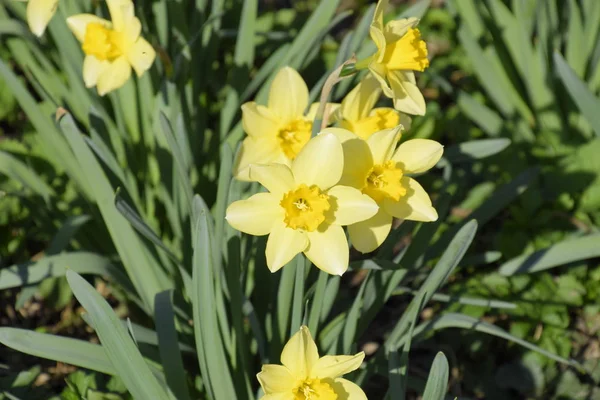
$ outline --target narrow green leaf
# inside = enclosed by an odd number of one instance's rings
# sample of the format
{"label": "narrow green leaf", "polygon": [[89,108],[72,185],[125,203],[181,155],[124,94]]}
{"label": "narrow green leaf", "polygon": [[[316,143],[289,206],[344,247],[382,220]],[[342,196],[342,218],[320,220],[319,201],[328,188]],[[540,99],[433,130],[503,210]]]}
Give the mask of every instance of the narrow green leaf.
{"label": "narrow green leaf", "polygon": [[[505,149],[511,144],[511,140],[507,138],[499,138],[497,139],[483,139],[465,142],[448,147],[444,152],[444,159],[449,163],[454,164],[464,162],[470,162],[497,154]],[[439,166],[443,167],[445,163],[440,163]]]}
{"label": "narrow green leaf", "polygon": [[458,98],[458,105],[464,113],[484,131],[491,136],[499,136],[501,133],[504,121],[498,113],[477,100],[473,97],[465,92],[460,91]]}
{"label": "narrow green leaf", "polygon": [[307,262],[302,253],[299,253],[295,259],[295,270],[294,291],[292,305],[292,311],[290,329],[290,337],[299,330],[302,323],[302,314],[304,303],[304,301],[305,266]]}
{"label": "narrow green leaf", "polygon": [[53,190],[45,182],[36,172],[21,161],[7,152],[0,151],[0,173],[7,175],[10,178],[20,182],[24,186],[41,196],[47,204],[54,194]]}
{"label": "narrow green leaf", "polygon": [[444,400],[447,390],[449,371],[449,367],[448,362],[445,356],[442,352],[438,352],[435,358],[428,377],[423,397],[424,400]]}

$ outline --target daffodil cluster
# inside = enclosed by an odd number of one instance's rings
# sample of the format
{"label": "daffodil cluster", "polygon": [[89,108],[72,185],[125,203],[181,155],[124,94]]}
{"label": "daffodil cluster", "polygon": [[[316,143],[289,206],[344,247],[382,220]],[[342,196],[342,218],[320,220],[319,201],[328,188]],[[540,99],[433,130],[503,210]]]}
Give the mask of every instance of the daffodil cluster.
{"label": "daffodil cluster", "polygon": [[[85,56],[83,67],[83,80],[87,88],[97,87],[98,93],[102,96],[123,86],[131,78],[132,68],[138,76],[142,76],[152,65],[156,57],[156,53],[152,46],[141,35],[142,25],[134,12],[134,4],[132,0],[105,0],[111,17],[111,22],[91,14],[81,14],[68,17],[67,24],[80,43]],[[42,36],[49,22],[58,8],[59,0],[29,0],[27,7],[27,21],[32,32],[37,36]]]}
{"label": "daffodil cluster", "polygon": [[[319,104],[309,104],[309,91],[300,74],[290,67],[283,67],[272,80],[267,105],[250,102],[242,105],[242,123],[247,136],[243,141],[235,162],[234,175],[241,180],[258,182],[267,190],[229,205],[226,217],[231,226],[243,232],[258,236],[267,235],[266,258],[268,268],[273,272],[277,271],[302,252],[318,268],[331,274],[341,275],[347,270],[349,261],[349,245],[343,227],[347,227],[350,242],[354,248],[363,253],[372,252],[383,243],[391,231],[393,220],[435,221],[438,216],[428,194],[415,178],[435,166],[443,154],[443,146],[436,141],[425,139],[401,140],[403,131],[410,129],[410,118],[407,114],[419,115],[425,112],[424,98],[416,85],[414,71],[423,71],[428,65],[426,44],[421,38],[415,17],[384,23],[383,19],[388,0],[380,0],[377,6],[369,33],[377,49],[373,55],[355,63],[355,70],[365,69],[367,73],[339,104],[327,104],[327,126],[312,138],[313,125]],[[377,106],[382,94],[392,99],[391,106]]]}

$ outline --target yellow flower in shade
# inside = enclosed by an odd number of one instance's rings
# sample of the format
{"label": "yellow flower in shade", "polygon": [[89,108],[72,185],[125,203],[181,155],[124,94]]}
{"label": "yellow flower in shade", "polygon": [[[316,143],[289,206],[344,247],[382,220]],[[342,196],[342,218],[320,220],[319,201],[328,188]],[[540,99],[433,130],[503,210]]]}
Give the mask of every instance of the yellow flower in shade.
{"label": "yellow flower in shade", "polygon": [[132,67],[139,77],[152,66],[156,56],[155,50],[141,35],[141,22],[134,14],[134,6],[132,0],[106,0],[112,21],[108,21],[91,14],[81,14],[69,17],[66,22],[76,37],[82,44],[82,48],[86,56],[83,67],[83,76],[86,87],[90,88],[96,86],[99,94],[102,96],[109,92],[122,87],[130,79]]}
{"label": "yellow flower in shade", "polygon": [[352,132],[365,140],[374,133],[385,129],[394,128],[401,124],[405,130],[410,128],[411,121],[409,117],[392,108],[374,108],[382,92],[379,82],[373,76],[367,76],[352,90],[347,95],[342,102],[336,113],[336,117],[339,122],[339,126]]}
{"label": "yellow flower in shade", "polygon": [[423,187],[411,176],[425,172],[434,166],[443,155],[443,146],[436,141],[425,139],[414,139],[406,141],[396,149],[400,136],[400,127],[378,132],[369,137],[366,141],[339,128],[328,128],[324,132],[335,134],[342,142],[345,158],[354,162],[344,164],[344,172],[340,184],[357,188],[377,202],[379,206],[379,212],[371,218],[348,226],[348,231],[352,245],[361,252],[365,253],[373,251],[383,243],[390,231],[393,217],[405,220],[428,222],[437,220],[438,215]]}
{"label": "yellow flower in shade", "polygon": [[281,356],[282,365],[268,364],[262,366],[262,371],[256,375],[265,394],[261,399],[266,400],[367,400],[366,395],[359,386],[347,380],[340,377],[359,368],[363,361],[365,354],[361,352],[353,356],[340,355],[319,357],[316,345],[307,327],[303,326],[292,337],[284,347]]}
{"label": "yellow flower in shade", "polygon": [[423,96],[417,86],[413,71],[422,71],[429,66],[426,44],[420,37],[420,32],[416,27],[419,21],[416,17],[388,22],[384,27],[383,20],[383,14],[388,4],[388,0],[380,0],[377,5],[373,21],[370,27],[370,35],[378,50],[369,62],[369,69],[379,81],[386,96],[394,99],[394,106],[397,110],[412,114],[421,115],[425,114],[425,102]]}
{"label": "yellow flower in shade", "polygon": [[49,22],[56,12],[58,5],[58,0],[29,0],[27,5],[26,16],[30,30],[38,37],[42,36]]}
{"label": "yellow flower in shade", "polygon": [[342,146],[338,138],[331,134],[322,134],[310,140],[291,163],[291,168],[283,164],[251,164],[250,169],[250,178],[261,183],[269,193],[258,193],[245,200],[236,201],[229,206],[226,213],[226,219],[231,226],[240,231],[256,236],[269,235],[266,248],[266,259],[268,268],[274,273],[291,260],[297,254],[302,252],[320,269],[331,274],[341,275],[348,269],[349,255],[348,243],[342,226],[369,219],[378,212],[378,206],[372,199],[355,188],[337,185],[342,175],[344,162]]}
{"label": "yellow flower in shade", "polygon": [[[312,125],[319,103],[312,104],[309,110],[305,115],[309,100],[309,92],[306,84],[298,72],[290,67],[284,67],[277,74],[271,84],[267,106],[260,105],[254,102],[248,102],[242,105],[242,122],[244,130],[248,136],[243,141],[234,166],[234,175],[241,180],[250,180],[248,168],[250,164],[274,162],[289,165],[311,137]],[[329,104],[330,112],[334,109],[335,105]]]}

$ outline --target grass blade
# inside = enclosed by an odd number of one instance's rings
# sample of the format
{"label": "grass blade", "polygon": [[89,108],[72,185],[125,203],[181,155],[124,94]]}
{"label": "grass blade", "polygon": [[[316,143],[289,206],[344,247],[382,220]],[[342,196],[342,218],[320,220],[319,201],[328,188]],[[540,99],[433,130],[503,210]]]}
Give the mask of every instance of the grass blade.
{"label": "grass blade", "polygon": [[449,367],[448,362],[445,356],[442,352],[438,352],[434,360],[426,385],[423,395],[423,399],[430,400],[444,400],[447,389],[449,373]]}

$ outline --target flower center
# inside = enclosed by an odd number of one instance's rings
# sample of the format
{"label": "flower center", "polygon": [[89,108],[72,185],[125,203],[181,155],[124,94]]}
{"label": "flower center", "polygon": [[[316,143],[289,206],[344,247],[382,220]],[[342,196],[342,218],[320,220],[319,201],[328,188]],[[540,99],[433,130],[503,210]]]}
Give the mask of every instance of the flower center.
{"label": "flower center", "polygon": [[397,201],[406,194],[406,189],[400,183],[403,173],[401,169],[396,167],[395,161],[388,161],[383,164],[376,165],[370,170],[366,178],[362,192],[368,195],[376,201],[379,202],[385,198],[389,198]]}
{"label": "flower center", "polygon": [[400,124],[400,118],[398,112],[390,108],[374,109],[370,116],[369,116],[356,121],[343,120],[341,123],[341,127],[349,130],[365,140],[369,138],[374,133],[386,129],[394,128]]}
{"label": "flower center", "polygon": [[303,120],[294,120],[283,127],[279,130],[278,137],[281,148],[286,156],[290,159],[294,159],[300,151],[309,140],[311,136],[312,124],[311,122]]}
{"label": "flower center", "polygon": [[288,227],[307,231],[311,232],[317,229],[320,224],[325,220],[325,212],[330,209],[329,196],[325,194],[315,185],[309,186],[302,184],[296,189],[286,193],[280,203],[285,211],[284,221]]}
{"label": "flower center", "polygon": [[317,379],[307,379],[299,384],[294,390],[294,400],[337,400],[338,396],[333,389],[329,384],[321,380]]}
{"label": "flower center", "polygon": [[86,28],[83,44],[82,43],[82,48],[86,55],[91,55],[102,61],[107,60],[112,61],[119,57],[125,53],[125,35],[121,32],[117,32],[98,23],[89,23]]}
{"label": "flower center", "polygon": [[429,62],[427,58],[427,50],[426,43],[422,40],[418,29],[409,28],[404,36],[401,37],[398,41],[391,43],[386,46],[383,63],[391,70],[411,70],[422,71],[429,66]]}

